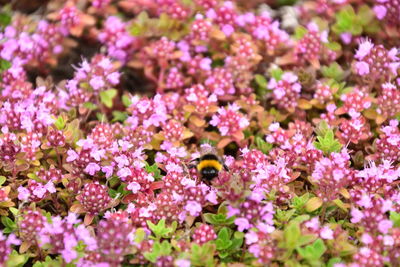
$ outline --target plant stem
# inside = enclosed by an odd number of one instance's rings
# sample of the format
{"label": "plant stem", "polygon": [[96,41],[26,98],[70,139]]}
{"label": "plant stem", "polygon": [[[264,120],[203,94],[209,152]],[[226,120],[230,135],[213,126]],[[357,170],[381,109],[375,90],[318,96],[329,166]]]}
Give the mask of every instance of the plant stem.
{"label": "plant stem", "polygon": [[323,203],[322,206],[321,213],[321,217],[320,221],[321,219],[321,224],[324,222],[326,213],[327,206],[326,203]]}

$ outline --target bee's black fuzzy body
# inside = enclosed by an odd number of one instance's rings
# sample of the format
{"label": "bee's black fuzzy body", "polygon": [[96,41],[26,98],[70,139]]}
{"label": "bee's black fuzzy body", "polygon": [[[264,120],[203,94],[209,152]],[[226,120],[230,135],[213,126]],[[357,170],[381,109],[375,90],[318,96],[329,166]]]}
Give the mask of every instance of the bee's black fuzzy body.
{"label": "bee's black fuzzy body", "polygon": [[198,159],[197,168],[198,171],[201,175],[203,179],[207,180],[211,180],[219,175],[217,174],[223,169],[221,168],[226,168],[223,163],[219,158],[218,156],[214,154],[208,153],[209,154],[205,154]]}

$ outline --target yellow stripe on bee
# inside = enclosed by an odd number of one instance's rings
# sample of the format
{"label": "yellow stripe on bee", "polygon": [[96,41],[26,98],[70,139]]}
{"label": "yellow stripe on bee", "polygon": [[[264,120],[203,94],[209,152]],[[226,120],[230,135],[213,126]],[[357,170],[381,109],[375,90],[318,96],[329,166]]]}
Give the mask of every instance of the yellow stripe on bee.
{"label": "yellow stripe on bee", "polygon": [[197,166],[197,170],[200,171],[205,168],[210,167],[212,167],[218,170],[219,171],[221,170],[223,166],[222,165],[219,161],[215,160],[201,160]]}

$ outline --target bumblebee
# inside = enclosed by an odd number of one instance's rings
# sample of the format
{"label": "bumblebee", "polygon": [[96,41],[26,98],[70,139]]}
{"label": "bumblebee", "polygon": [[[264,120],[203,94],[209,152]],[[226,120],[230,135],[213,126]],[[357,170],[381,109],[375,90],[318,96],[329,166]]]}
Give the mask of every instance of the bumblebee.
{"label": "bumblebee", "polygon": [[196,167],[197,171],[198,171],[202,178],[209,181],[218,176],[218,174],[223,168],[227,171],[229,170],[228,169],[224,162],[212,149],[208,149],[208,151],[204,153],[200,156],[200,158],[193,160],[197,163],[194,165],[189,166],[195,168]]}

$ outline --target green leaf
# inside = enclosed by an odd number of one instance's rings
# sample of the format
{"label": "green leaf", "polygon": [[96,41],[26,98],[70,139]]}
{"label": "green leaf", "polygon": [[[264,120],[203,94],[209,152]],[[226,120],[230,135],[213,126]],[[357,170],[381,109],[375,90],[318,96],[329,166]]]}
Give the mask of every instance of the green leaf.
{"label": "green leaf", "polygon": [[279,222],[283,223],[288,222],[295,213],[297,211],[294,209],[286,210],[282,210],[278,209],[275,215],[276,218]]}
{"label": "green leaf", "polygon": [[5,176],[0,176],[0,186],[3,185],[6,180],[7,180]]}
{"label": "green leaf", "polygon": [[155,179],[157,180],[161,178],[162,177],[161,175],[161,171],[158,167],[156,163],[152,164],[154,165],[149,165],[147,161],[145,163],[145,168],[148,173],[152,173]]}
{"label": "green leaf", "polygon": [[322,239],[317,239],[313,244],[309,245],[308,244],[305,248],[297,247],[297,250],[300,255],[301,256],[306,259],[310,261],[315,261],[320,259],[325,252],[326,251],[326,247]]}
{"label": "green leaf", "polygon": [[129,107],[132,103],[131,99],[126,95],[123,95],[122,98],[122,103],[123,103],[125,107]]}
{"label": "green leaf", "polygon": [[299,40],[303,38],[304,36],[305,35],[306,35],[308,31],[305,27],[301,26],[297,26],[295,30],[295,34],[294,35],[295,39]]}
{"label": "green leaf", "polygon": [[17,228],[16,223],[8,217],[4,216],[2,216],[1,219],[2,224],[6,227],[12,229],[16,230]]}
{"label": "green leaf", "polygon": [[289,6],[291,6],[295,4],[298,0],[278,0],[277,2],[279,6],[291,5]]}
{"label": "green leaf", "polygon": [[368,26],[370,23],[375,17],[375,15],[373,11],[369,6],[364,4],[358,8],[357,17],[357,18],[359,22],[362,26]]}
{"label": "green leaf", "polygon": [[330,66],[322,66],[321,71],[324,77],[333,79],[339,82],[343,80],[345,76],[345,74],[343,70],[340,65],[336,62],[334,62],[329,65]]}
{"label": "green leaf", "polygon": [[398,213],[394,211],[390,211],[390,219],[393,223],[393,226],[396,227],[400,227],[400,213]]}
{"label": "green leaf", "polygon": [[306,235],[303,235],[299,238],[297,242],[297,246],[303,246],[310,243],[316,239],[318,237],[315,235],[310,234]]}
{"label": "green leaf", "polygon": [[0,73],[10,68],[11,67],[11,63],[9,61],[2,59],[0,59]]}
{"label": "green leaf", "polygon": [[206,221],[207,222],[214,225],[230,225],[234,223],[235,218],[234,216],[232,217],[227,218],[225,214],[218,214],[206,213],[205,212],[204,217]]}
{"label": "green leaf", "polygon": [[214,225],[218,224],[217,220],[215,218],[216,215],[211,213],[205,213],[204,216],[205,221],[209,223]]}
{"label": "green leaf", "polygon": [[265,95],[267,91],[267,82],[264,76],[259,74],[257,74],[253,77],[255,78],[256,85],[257,83],[256,89],[256,93],[259,98],[263,98]]}
{"label": "green leaf", "polygon": [[255,138],[255,143],[258,149],[265,154],[269,154],[268,153],[273,147],[273,145],[272,144],[265,141],[261,138],[261,137],[257,136]]}
{"label": "green leaf", "polygon": [[97,120],[101,122],[107,122],[108,120],[107,121],[107,116],[105,114],[98,112],[97,111],[96,116]]}
{"label": "green leaf", "polygon": [[117,90],[115,89],[108,89],[110,90],[102,91],[99,93],[100,97],[101,103],[103,103],[106,107],[111,108],[113,104],[113,99],[117,94]]}
{"label": "green leaf", "polygon": [[108,193],[111,198],[116,198],[118,194],[118,192],[117,191],[113,189],[109,189]]}
{"label": "green leaf", "polygon": [[117,189],[117,191],[120,195],[125,196],[131,193],[131,191],[127,190],[126,189],[127,185],[123,183],[122,184],[121,183]]}
{"label": "green leaf", "polygon": [[342,47],[341,46],[338,42],[330,42],[326,43],[323,45],[331,50],[336,51],[340,51]]}
{"label": "green leaf", "polygon": [[11,213],[15,216],[17,216],[19,212],[19,210],[17,208],[11,207],[9,209]]}
{"label": "green leaf", "polygon": [[140,36],[142,35],[144,31],[144,27],[143,26],[136,23],[133,23],[131,27],[130,28],[130,33],[134,36]]}
{"label": "green leaf", "polygon": [[43,262],[37,262],[32,266],[35,267],[61,267],[62,265],[59,258],[55,259],[53,259],[49,256],[46,256],[45,261]]}
{"label": "green leaf", "polygon": [[170,255],[172,251],[172,247],[170,243],[168,241],[164,240],[161,244],[159,242],[155,242],[153,245],[152,252],[147,252],[144,254],[145,258],[154,263],[155,263],[158,257],[162,256],[166,256]]}
{"label": "green leaf", "polygon": [[295,196],[292,201],[292,204],[294,208],[298,211],[302,211],[305,205],[310,198],[310,194],[308,193],[306,193],[300,196]]}
{"label": "green leaf", "polygon": [[291,222],[295,223],[299,223],[299,224],[305,221],[310,219],[310,216],[305,214],[306,215],[301,215],[294,218],[294,220],[293,218]]}
{"label": "green leaf", "polygon": [[54,123],[54,124],[58,130],[60,130],[64,129],[64,128],[66,124],[66,122],[62,116],[58,116],[58,117]]}
{"label": "green leaf", "polygon": [[262,75],[258,74],[257,73],[254,77],[257,84],[259,86],[263,88],[266,88],[267,86],[267,82],[266,78]]}
{"label": "green leaf", "polygon": [[228,248],[232,245],[232,241],[230,239],[230,235],[229,231],[227,227],[224,227],[219,231],[217,240],[216,241],[217,250],[223,250]]}
{"label": "green leaf", "polygon": [[270,71],[271,77],[275,79],[277,81],[281,80],[281,78],[283,74],[283,70],[281,68],[277,67],[276,68],[272,68]]}
{"label": "green leaf", "polygon": [[109,179],[108,180],[109,186],[112,188],[116,185],[121,181],[118,177],[114,176],[113,176]]}
{"label": "green leaf", "polygon": [[27,254],[25,254],[19,255],[17,251],[13,250],[11,254],[10,254],[6,263],[6,266],[9,267],[22,267],[28,261],[29,257]]}
{"label": "green leaf", "polygon": [[349,32],[353,34],[354,35],[358,35],[363,31],[361,26],[361,32],[360,31],[360,26],[357,17],[353,8],[351,5],[348,5],[344,7],[337,13],[336,14],[336,23],[333,25],[332,29],[335,33],[340,34],[345,32]]}
{"label": "green leaf", "polygon": [[172,223],[171,227],[166,227],[165,224],[165,219],[161,219],[158,223],[157,225],[153,224],[152,222],[148,220],[147,223],[147,224],[154,234],[156,240],[160,240],[162,238],[168,238],[168,235],[173,232],[174,232],[177,226],[177,223],[175,222]]}
{"label": "green leaf", "polygon": [[323,136],[317,136],[317,141],[314,142],[314,146],[318,149],[322,151],[326,154],[328,154],[334,152],[339,152],[342,146],[338,140],[334,138],[334,133],[332,129],[328,129]]}
{"label": "green leaf", "polygon": [[301,234],[300,228],[298,223],[291,222],[285,229],[284,231],[284,235],[286,243],[286,247],[289,249],[293,249],[295,248],[297,244],[297,240],[300,238]]}
{"label": "green leaf", "polygon": [[3,12],[1,12],[0,15],[0,26],[4,28],[10,24],[12,20],[12,19],[11,15]]}
{"label": "green leaf", "polygon": [[215,249],[215,245],[214,245],[209,242],[201,246],[194,244],[192,245],[191,250],[190,256],[191,266],[213,266]]}
{"label": "green leaf", "polygon": [[181,0],[182,4],[186,6],[189,6],[193,4],[193,1],[191,0]]}
{"label": "green leaf", "polygon": [[91,102],[85,102],[83,105],[84,107],[90,110],[96,110],[98,108],[97,105]]}
{"label": "green leaf", "polygon": [[335,257],[336,258],[332,258],[328,261],[327,266],[328,267],[334,267],[335,264],[340,263],[342,262],[341,258]]}
{"label": "green leaf", "polygon": [[140,243],[145,239],[146,235],[146,233],[143,228],[138,228],[135,232],[135,241],[136,243]]}
{"label": "green leaf", "polygon": [[125,112],[118,111],[114,111],[112,112],[113,116],[112,122],[121,121],[119,122],[124,122],[128,116],[129,115]]}
{"label": "green leaf", "polygon": [[244,233],[237,231],[234,234],[232,240],[231,238],[232,243],[230,247],[229,248],[230,251],[233,251],[238,249],[242,246],[244,237]]}

